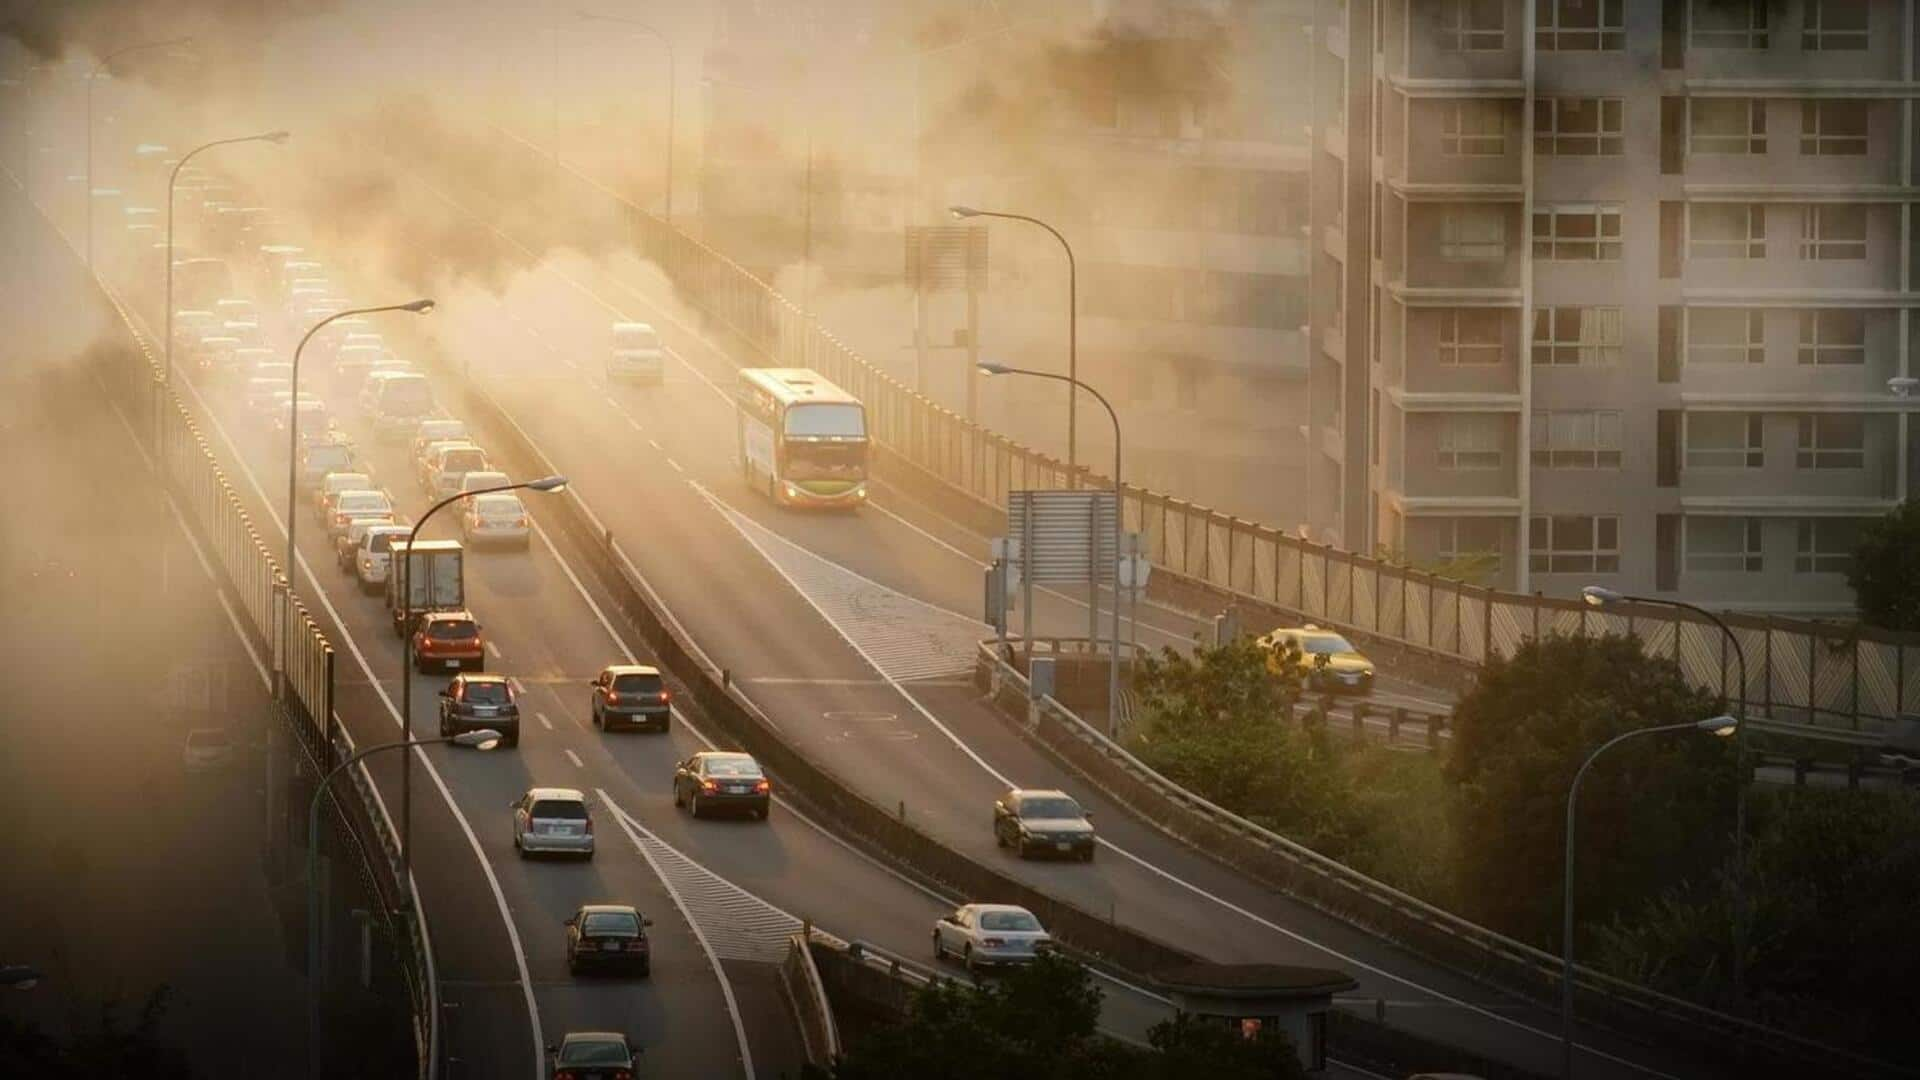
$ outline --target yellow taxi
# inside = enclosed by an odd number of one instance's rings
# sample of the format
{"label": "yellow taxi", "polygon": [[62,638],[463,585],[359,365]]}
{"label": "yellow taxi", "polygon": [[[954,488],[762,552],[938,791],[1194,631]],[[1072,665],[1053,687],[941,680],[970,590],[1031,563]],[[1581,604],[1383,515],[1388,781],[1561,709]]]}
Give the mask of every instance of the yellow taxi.
{"label": "yellow taxi", "polygon": [[1289,660],[1284,648],[1290,644],[1293,648],[1291,661],[1299,671],[1305,688],[1325,692],[1347,692],[1369,694],[1374,686],[1375,665],[1340,634],[1311,624],[1293,628],[1277,628],[1258,640],[1269,652],[1269,667],[1278,674]]}

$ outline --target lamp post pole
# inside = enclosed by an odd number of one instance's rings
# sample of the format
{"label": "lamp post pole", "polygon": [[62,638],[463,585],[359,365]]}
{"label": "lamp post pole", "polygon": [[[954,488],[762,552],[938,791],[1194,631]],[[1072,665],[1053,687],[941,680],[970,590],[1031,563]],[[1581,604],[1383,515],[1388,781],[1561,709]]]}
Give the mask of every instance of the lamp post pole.
{"label": "lamp post pole", "polygon": [[1572,1077],[1574,1042],[1573,1005],[1575,972],[1574,951],[1574,867],[1575,813],[1579,786],[1587,771],[1604,752],[1622,742],[1638,736],[1689,730],[1703,731],[1722,736],[1736,733],[1740,725],[1737,718],[1721,716],[1701,721],[1651,726],[1621,733],[1592,751],[1576,772],[1569,789],[1566,808],[1563,901],[1562,1058],[1561,1079],[1568,1080]]}
{"label": "lamp post pole", "polygon": [[184,166],[199,153],[217,146],[246,142],[263,141],[281,144],[290,136],[285,130],[266,133],[216,140],[201,145],[181,156],[169,174],[167,198],[165,258],[165,300],[163,352],[164,358],[163,381],[170,386],[173,375],[173,339],[172,330],[174,310],[173,293],[174,250],[173,246],[175,189],[178,175]]}
{"label": "lamp post pole", "polygon": [[629,18],[582,11],[577,13],[580,18],[612,22],[633,27],[657,39],[666,53],[668,64],[667,99],[667,128],[665,158],[666,177],[663,218],[669,225],[673,221],[674,148],[676,120],[677,63],[671,39],[653,26]]}
{"label": "lamp post pole", "polygon": [[1736,826],[1734,862],[1734,901],[1731,974],[1736,1002],[1744,1001],[1747,924],[1747,789],[1751,780],[1746,734],[1748,679],[1743,645],[1721,616],[1701,606],[1685,601],[1624,594],[1598,586],[1588,586],[1582,589],[1583,599],[1591,606],[1599,607],[1622,602],[1661,606],[1690,611],[1714,623],[1734,649],[1739,681],[1735,717],[1739,724],[1734,734],[1739,782],[1736,788]]}
{"label": "lamp post pole", "polygon": [[[1108,721],[1109,734],[1118,737],[1119,693],[1120,590],[1118,565],[1123,527],[1122,442],[1121,427],[1116,412],[1106,398],[1090,386],[1070,376],[1012,367],[992,362],[982,362],[976,366],[988,375],[1009,374],[1022,375],[1065,382],[1092,395],[1108,412],[1114,431],[1112,558],[1114,578],[1110,645]],[[1102,560],[1093,560],[1088,601],[1096,627],[1093,637],[1097,639],[1098,573]],[[1023,564],[1023,574],[1028,571]]]}
{"label": "lamp post pole", "polygon": [[[320,1074],[321,1052],[321,1012],[320,1001],[323,985],[321,974],[322,947],[318,871],[319,818],[321,804],[331,781],[343,771],[370,755],[384,751],[453,742],[486,750],[492,749],[500,737],[497,731],[484,729],[455,736],[429,738],[421,740],[404,739],[373,746],[355,753],[323,776],[317,784],[310,804],[307,837],[307,894],[309,1007],[308,1012],[308,1049],[309,1077],[317,1080]],[[402,896],[407,895],[410,878],[403,876],[399,884]]]}
{"label": "lamp post pole", "polygon": [[[566,481],[563,476],[550,476],[538,480],[502,485],[456,493],[436,503],[420,516],[409,532],[404,553],[396,559],[388,574],[401,574],[397,583],[402,602],[403,665],[401,705],[403,734],[411,739],[411,676],[415,667],[412,586],[413,551],[422,527],[439,510],[457,501],[481,495],[526,489],[544,492],[553,492],[565,489]],[[413,756],[408,754],[402,770],[401,793],[401,852],[403,881],[411,876],[411,776]]]}
{"label": "lamp post pole", "polygon": [[[1039,226],[1052,234],[1066,253],[1069,269],[1069,362],[1067,380],[1079,386],[1077,378],[1077,265],[1071,245],[1057,229],[1040,219],[1022,214],[978,209],[964,206],[952,206],[949,211],[955,218],[990,217],[1026,222]],[[1070,487],[1077,487],[1079,483],[1077,464],[1077,420],[1076,397],[1069,393],[1067,461]]]}
{"label": "lamp post pole", "polygon": [[115,60],[133,52],[185,44],[191,41],[190,36],[172,39],[136,44],[118,50],[102,58],[87,74],[85,92],[85,178],[86,191],[85,212],[85,260],[90,271],[94,266],[94,121],[94,84],[100,75],[106,72]]}
{"label": "lamp post pole", "polygon": [[[287,485],[285,570],[289,598],[291,602],[297,581],[297,553],[295,541],[297,517],[296,506],[297,480],[299,469],[299,371],[304,348],[320,330],[335,320],[349,316],[398,311],[425,314],[434,308],[434,300],[422,299],[406,303],[344,310],[321,320],[309,329],[299,341],[293,354],[289,380],[291,395],[289,403],[288,479]],[[286,609],[288,619],[282,633],[290,633],[292,622],[292,606],[289,602]],[[283,695],[286,688],[284,669],[281,673]]]}

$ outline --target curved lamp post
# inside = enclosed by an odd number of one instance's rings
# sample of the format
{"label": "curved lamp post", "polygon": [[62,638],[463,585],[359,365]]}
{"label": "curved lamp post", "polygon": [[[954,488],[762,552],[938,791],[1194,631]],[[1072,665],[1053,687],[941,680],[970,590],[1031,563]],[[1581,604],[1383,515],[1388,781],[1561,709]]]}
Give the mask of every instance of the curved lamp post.
{"label": "curved lamp post", "polygon": [[[563,491],[568,483],[564,476],[554,475],[536,480],[502,485],[456,493],[434,504],[415,523],[408,534],[405,556],[389,574],[399,572],[410,579],[414,545],[423,526],[438,511],[455,502],[476,496],[525,489],[548,493]],[[408,580],[401,584],[403,641],[402,716],[403,733],[411,739],[411,676],[414,670],[413,635],[412,582]],[[412,755],[406,755],[402,773],[401,855],[403,880],[411,876],[410,824]]]}
{"label": "curved lamp post", "polygon": [[216,140],[202,144],[181,156],[170,173],[168,180],[165,253],[166,263],[165,271],[164,356],[163,381],[170,385],[173,375],[173,343],[172,330],[174,310],[173,287],[174,247],[173,243],[174,197],[178,174],[191,159],[202,152],[217,146],[256,141],[282,144],[290,137],[286,130]]}
{"label": "curved lamp post", "polygon": [[1737,766],[1741,779],[1736,789],[1736,812],[1733,949],[1731,971],[1736,1001],[1744,1000],[1746,917],[1747,788],[1751,779],[1746,748],[1745,722],[1747,718],[1747,668],[1742,643],[1720,616],[1705,608],[1685,601],[1630,595],[1597,585],[1588,585],[1581,590],[1583,599],[1588,605],[1598,608],[1624,603],[1661,606],[1693,612],[1713,622],[1733,647],[1736,656],[1739,681],[1735,718],[1739,723],[1735,736]]}
{"label": "curved lamp post", "polygon": [[90,270],[94,265],[94,234],[93,111],[94,83],[118,58],[135,52],[187,44],[194,40],[190,36],[127,46],[105,56],[90,70],[86,78],[85,109],[85,180],[86,188],[85,221],[85,246],[86,264]]}
{"label": "curved lamp post", "polygon": [[[346,769],[374,753],[442,743],[453,743],[486,751],[498,745],[500,733],[492,729],[483,729],[454,736],[417,740],[405,739],[372,746],[354,754],[320,778],[310,803],[307,838],[308,924],[309,1033],[309,1077],[320,1077],[321,1039],[320,1000],[323,984],[321,976],[321,922],[319,917],[318,854],[320,807],[331,781]],[[403,875],[399,883],[402,897],[408,895],[409,875]]]}
{"label": "curved lamp post", "polygon": [[[1021,214],[978,209],[962,205],[949,206],[949,213],[956,219],[988,217],[1026,222],[1041,227],[1053,235],[1066,253],[1069,269],[1069,365],[1066,380],[1080,386],[1077,379],[1077,266],[1073,250],[1064,236],[1052,226],[1037,218]],[[1076,398],[1069,393],[1067,458],[1069,485],[1078,487],[1077,452],[1077,419]]]}
{"label": "curved lamp post", "polygon": [[[1108,412],[1114,431],[1114,451],[1113,482],[1114,513],[1112,535],[1114,566],[1114,593],[1112,607],[1109,677],[1109,733],[1118,737],[1119,691],[1120,591],[1117,562],[1120,557],[1123,526],[1121,426],[1116,412],[1104,396],[1077,378],[983,361],[977,364],[978,369],[989,376],[1007,374],[1022,375],[1064,382],[1093,396]],[[1095,559],[1088,598],[1094,632],[1092,638],[1097,638],[1099,562]],[[1028,573],[1023,554],[1022,574]],[[1032,628],[1023,628],[1031,641]]]}
{"label": "curved lamp post", "polygon": [[[294,593],[297,577],[295,536],[297,516],[296,509],[296,483],[299,467],[298,457],[299,441],[299,393],[298,378],[303,350],[317,332],[333,321],[349,316],[395,311],[423,314],[431,312],[435,306],[435,300],[420,299],[408,303],[344,310],[321,320],[305,333],[294,350],[290,373],[288,493],[287,499],[285,572],[289,597]],[[291,604],[288,604],[288,625],[291,626]]]}
{"label": "curved lamp post", "polygon": [[672,221],[674,165],[674,139],[675,133],[677,69],[675,55],[671,41],[664,33],[645,23],[629,18],[579,10],[576,15],[579,19],[610,22],[634,28],[658,40],[666,53],[667,61],[667,126],[665,160],[666,182],[665,186],[663,220],[670,225]]}
{"label": "curved lamp post", "polygon": [[1571,1080],[1574,1048],[1573,1004],[1575,971],[1574,962],[1574,866],[1575,812],[1579,786],[1587,771],[1604,752],[1624,741],[1640,736],[1683,731],[1700,731],[1723,737],[1736,734],[1741,725],[1737,718],[1723,715],[1699,721],[1654,726],[1627,731],[1614,737],[1591,752],[1576,772],[1569,789],[1566,810],[1563,902],[1562,1059],[1561,1080]]}

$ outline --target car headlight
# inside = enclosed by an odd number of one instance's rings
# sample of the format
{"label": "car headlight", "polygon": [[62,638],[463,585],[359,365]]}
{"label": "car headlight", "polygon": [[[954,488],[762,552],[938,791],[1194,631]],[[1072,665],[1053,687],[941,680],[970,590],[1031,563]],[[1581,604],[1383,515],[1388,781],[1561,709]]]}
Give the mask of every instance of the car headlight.
{"label": "car headlight", "polygon": [[799,497],[805,493],[798,485],[788,482],[784,486],[787,495],[791,497]]}

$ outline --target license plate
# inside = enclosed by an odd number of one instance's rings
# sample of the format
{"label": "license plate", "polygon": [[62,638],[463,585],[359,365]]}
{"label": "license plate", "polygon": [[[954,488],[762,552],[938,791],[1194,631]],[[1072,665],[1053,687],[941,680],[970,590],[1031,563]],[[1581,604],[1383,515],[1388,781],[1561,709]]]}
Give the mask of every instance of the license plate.
{"label": "license plate", "polygon": [[728,793],[739,794],[747,793],[749,790],[748,786],[743,784],[729,784],[724,788]]}
{"label": "license plate", "polygon": [[1060,851],[1070,851],[1072,846],[1071,842],[1064,841],[1056,842],[1056,849]]}
{"label": "license plate", "polygon": [[442,662],[446,668],[453,669],[458,668],[461,662],[456,659],[449,659]]}
{"label": "license plate", "polygon": [[608,941],[601,944],[602,951],[611,952],[617,952],[622,950],[622,943],[617,941]]}

